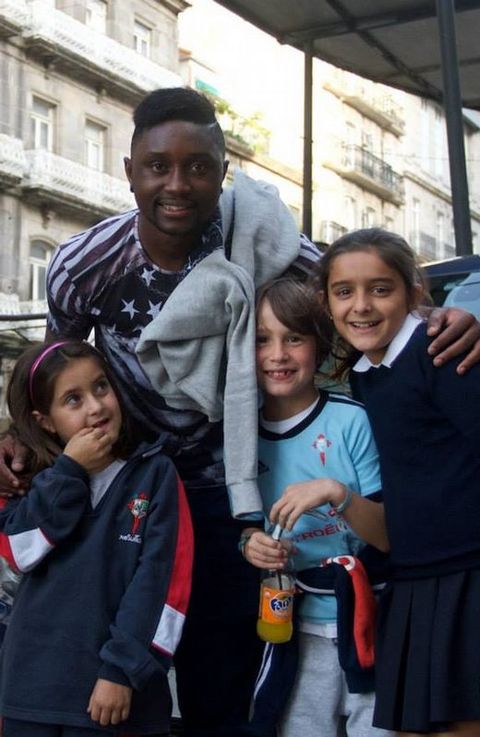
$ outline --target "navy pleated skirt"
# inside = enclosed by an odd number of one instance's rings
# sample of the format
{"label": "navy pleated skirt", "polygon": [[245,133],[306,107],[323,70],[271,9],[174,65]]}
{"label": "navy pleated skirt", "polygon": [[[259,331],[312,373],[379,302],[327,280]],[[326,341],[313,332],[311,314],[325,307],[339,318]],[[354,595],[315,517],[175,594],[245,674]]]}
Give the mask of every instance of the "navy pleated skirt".
{"label": "navy pleated skirt", "polygon": [[445,731],[452,722],[480,720],[480,570],[474,569],[432,578],[396,581],[390,584],[381,596],[379,609],[376,663],[376,701],[374,725],[388,730],[420,732]]}

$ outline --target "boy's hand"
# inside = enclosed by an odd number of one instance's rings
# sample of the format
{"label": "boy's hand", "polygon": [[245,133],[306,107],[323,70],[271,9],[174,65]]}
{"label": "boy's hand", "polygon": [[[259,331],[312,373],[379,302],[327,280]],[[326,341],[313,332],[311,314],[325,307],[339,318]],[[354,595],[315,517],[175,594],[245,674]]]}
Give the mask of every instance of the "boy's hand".
{"label": "boy's hand", "polygon": [[467,351],[470,351],[463,361],[457,367],[457,374],[463,374],[480,361],[480,324],[473,315],[459,308],[435,308],[428,314],[428,335],[432,336],[439,335],[429,346],[429,354],[435,356],[433,365],[438,366],[442,365],[453,358]]}
{"label": "boy's hand", "polygon": [[284,569],[288,559],[290,546],[288,541],[274,541],[271,536],[257,529],[251,536],[245,545],[244,550],[244,557],[253,565],[262,569],[279,570]]}
{"label": "boy's hand", "polygon": [[64,449],[64,454],[70,457],[85,468],[88,473],[91,473],[101,469],[111,454],[112,448],[112,439],[108,434],[103,432],[101,428],[95,428],[84,428],[77,433],[69,440]]}
{"label": "boy's hand", "polygon": [[128,718],[130,711],[132,692],[130,687],[99,678],[96,682],[90,698],[87,710],[92,720],[99,723],[102,726],[116,725],[124,721]]}
{"label": "boy's hand", "polygon": [[271,507],[270,520],[272,524],[279,524],[283,529],[291,530],[297,520],[303,513],[328,503],[338,506],[345,497],[347,490],[343,484],[333,479],[323,478],[287,485],[280,499]]}

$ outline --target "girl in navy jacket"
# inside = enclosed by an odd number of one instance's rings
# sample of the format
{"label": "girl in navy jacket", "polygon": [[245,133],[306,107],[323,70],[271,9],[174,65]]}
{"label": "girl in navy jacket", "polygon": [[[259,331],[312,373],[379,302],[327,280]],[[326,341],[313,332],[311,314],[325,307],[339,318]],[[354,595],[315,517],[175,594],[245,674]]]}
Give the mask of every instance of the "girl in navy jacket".
{"label": "girl in navy jacket", "polygon": [[190,589],[193,544],[190,517],[183,489],[172,463],[161,453],[162,445],[142,446],[132,452],[133,444],[108,365],[96,349],[84,342],[62,341],[29,350],[17,363],[9,386],[8,402],[15,429],[30,452],[31,489],[26,497],[13,499],[0,511],[1,551],[15,569],[23,574],[0,657],[0,704],[4,737],[63,737],[105,735],[168,735],[171,705],[167,671],[182,630]]}

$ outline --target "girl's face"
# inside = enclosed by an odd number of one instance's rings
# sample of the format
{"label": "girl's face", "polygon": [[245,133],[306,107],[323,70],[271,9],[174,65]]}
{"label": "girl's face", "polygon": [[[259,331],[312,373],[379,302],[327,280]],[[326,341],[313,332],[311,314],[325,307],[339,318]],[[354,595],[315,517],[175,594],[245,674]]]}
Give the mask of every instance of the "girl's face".
{"label": "girl's face", "polygon": [[93,427],[100,428],[112,438],[112,444],[117,441],[120,433],[122,422],[121,410],[114,392],[99,362],[94,357],[71,359],[65,368],[56,379],[52,401],[48,415],[42,415],[38,418],[42,427],[49,432],[57,434],[65,445],[80,429]]}
{"label": "girl's face", "polygon": [[256,361],[257,379],[264,396],[264,415],[266,419],[279,420],[291,417],[305,409],[313,402],[318,395],[314,386],[314,377],[316,369],[316,342],[314,336],[295,333],[278,320],[271,307],[268,299],[264,299],[258,308],[256,343]]}
{"label": "girl's face", "polygon": [[365,354],[373,364],[379,364],[383,358],[390,343],[401,327],[407,314],[416,304],[412,303],[401,275],[387,265],[373,248],[369,250],[355,251],[339,255],[332,261],[328,281],[327,294],[328,304],[336,330],[352,346]]}

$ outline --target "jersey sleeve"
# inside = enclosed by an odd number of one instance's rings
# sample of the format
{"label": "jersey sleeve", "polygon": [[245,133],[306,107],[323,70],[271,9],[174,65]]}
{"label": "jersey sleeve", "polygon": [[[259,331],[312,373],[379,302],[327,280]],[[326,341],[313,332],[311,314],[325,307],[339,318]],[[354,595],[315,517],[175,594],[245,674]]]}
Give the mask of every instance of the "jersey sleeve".
{"label": "jersey sleeve", "polygon": [[80,465],[65,455],[60,455],[52,467],[36,475],[33,479],[31,489],[25,497],[13,499],[0,511],[0,554],[15,570],[26,573],[36,567],[58,543],[68,537],[76,526],[86,509],[90,496],[88,474]]}
{"label": "jersey sleeve", "polygon": [[358,492],[363,496],[369,496],[381,490],[381,482],[378,451],[373,436],[371,428],[366,412],[360,406],[349,424],[346,438],[348,450],[357,476]]}
{"label": "jersey sleeve", "polygon": [[168,462],[168,469],[161,486],[152,497],[143,535],[143,548],[137,569],[122,599],[115,618],[110,628],[111,637],[101,648],[100,655],[103,663],[97,677],[132,686],[139,691],[160,671],[167,672],[173,654],[180,639],[190,594],[193,553],[193,532],[185,492],[172,464]]}

